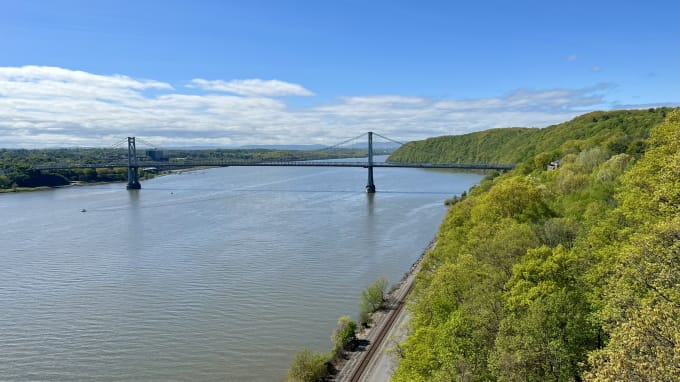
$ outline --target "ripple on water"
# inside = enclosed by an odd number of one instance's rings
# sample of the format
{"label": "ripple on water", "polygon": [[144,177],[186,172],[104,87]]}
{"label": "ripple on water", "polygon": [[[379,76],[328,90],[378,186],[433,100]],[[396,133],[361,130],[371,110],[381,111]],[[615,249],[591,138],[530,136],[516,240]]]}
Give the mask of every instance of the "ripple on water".
{"label": "ripple on water", "polygon": [[[366,173],[353,169],[267,169],[225,168],[178,176],[167,176],[145,182],[142,191],[130,194],[118,185],[62,189],[46,193],[2,195],[0,300],[0,379],[20,381],[46,380],[151,381],[279,380],[296,350],[306,347],[325,352],[331,347],[329,337],[339,315],[356,315],[360,291],[380,274],[396,282],[431,240],[445,211],[442,200],[468,189],[480,176],[392,169],[375,173],[380,190],[404,191],[366,196],[362,191]],[[427,183],[431,193],[419,193],[413,188]]]}

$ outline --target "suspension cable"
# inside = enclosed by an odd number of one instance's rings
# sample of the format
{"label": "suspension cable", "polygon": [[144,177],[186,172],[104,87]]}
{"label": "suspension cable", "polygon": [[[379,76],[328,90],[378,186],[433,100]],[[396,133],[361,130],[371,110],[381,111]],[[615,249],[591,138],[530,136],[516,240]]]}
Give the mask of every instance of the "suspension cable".
{"label": "suspension cable", "polygon": [[360,135],[359,136],[348,139],[341,142],[337,144],[330,146],[328,146],[320,150],[332,150],[337,148],[345,144],[353,141],[363,137],[364,136],[368,134],[366,133],[364,133]]}
{"label": "suspension cable", "polygon": [[127,141],[127,139],[123,139],[111,145],[110,148],[119,148],[123,146]]}
{"label": "suspension cable", "polygon": [[139,138],[136,137],[135,140],[144,144],[151,147],[152,149],[156,150],[158,146],[151,143],[143,139]]}
{"label": "suspension cable", "polygon": [[403,145],[405,144],[401,142],[387,137],[380,134],[374,132],[373,134],[377,136],[393,143],[400,144],[398,145]]}

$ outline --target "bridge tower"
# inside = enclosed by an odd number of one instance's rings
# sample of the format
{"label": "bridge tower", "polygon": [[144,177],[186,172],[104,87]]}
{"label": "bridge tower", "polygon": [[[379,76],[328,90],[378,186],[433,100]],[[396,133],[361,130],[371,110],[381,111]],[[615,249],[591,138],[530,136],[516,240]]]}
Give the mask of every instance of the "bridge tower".
{"label": "bridge tower", "polygon": [[368,132],[368,167],[367,165],[368,171],[368,181],[365,189],[367,193],[375,193],[376,189],[373,178],[373,142],[372,144],[373,136],[373,132]]}
{"label": "bridge tower", "polygon": [[135,137],[128,137],[128,183],[126,187],[128,190],[135,189],[141,189],[141,184],[139,183],[138,170],[138,161],[136,151]]}

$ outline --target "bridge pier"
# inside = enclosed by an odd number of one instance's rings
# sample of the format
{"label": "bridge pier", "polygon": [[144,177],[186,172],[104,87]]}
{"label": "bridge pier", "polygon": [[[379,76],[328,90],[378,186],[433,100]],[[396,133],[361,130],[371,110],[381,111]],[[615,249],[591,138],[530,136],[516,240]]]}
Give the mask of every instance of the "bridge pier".
{"label": "bridge pier", "polygon": [[368,167],[367,165],[368,171],[368,179],[367,184],[365,189],[367,193],[376,193],[376,188],[374,183],[373,174],[373,149],[372,144],[373,132],[368,132]]}
{"label": "bridge pier", "polygon": [[368,181],[365,189],[367,194],[368,193],[374,193],[376,192],[376,188],[373,179],[373,166],[369,166],[368,169]]}
{"label": "bridge pier", "polygon": [[141,185],[139,181],[138,168],[139,170],[137,159],[136,150],[135,137],[128,137],[128,183],[126,187],[129,190],[137,189],[141,189]]}

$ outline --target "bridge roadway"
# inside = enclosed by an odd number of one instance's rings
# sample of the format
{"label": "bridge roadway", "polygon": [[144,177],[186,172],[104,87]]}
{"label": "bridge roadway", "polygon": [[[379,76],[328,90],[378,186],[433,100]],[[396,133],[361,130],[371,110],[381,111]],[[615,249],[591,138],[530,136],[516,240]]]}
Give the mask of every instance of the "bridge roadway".
{"label": "bridge roadway", "polygon": [[[515,165],[501,164],[448,164],[414,163],[376,162],[370,164],[367,162],[335,162],[326,160],[322,161],[311,161],[266,161],[260,162],[238,161],[193,161],[171,162],[160,162],[150,161],[138,162],[135,167],[142,168],[179,168],[202,167],[275,167],[279,166],[310,167],[343,167],[366,168],[372,167],[377,168],[421,168],[444,169],[489,170],[511,170]],[[115,168],[117,167],[126,168],[130,166],[127,162],[114,162],[116,163],[94,164],[65,164],[41,165],[32,167],[37,170],[51,170],[85,168]]]}

